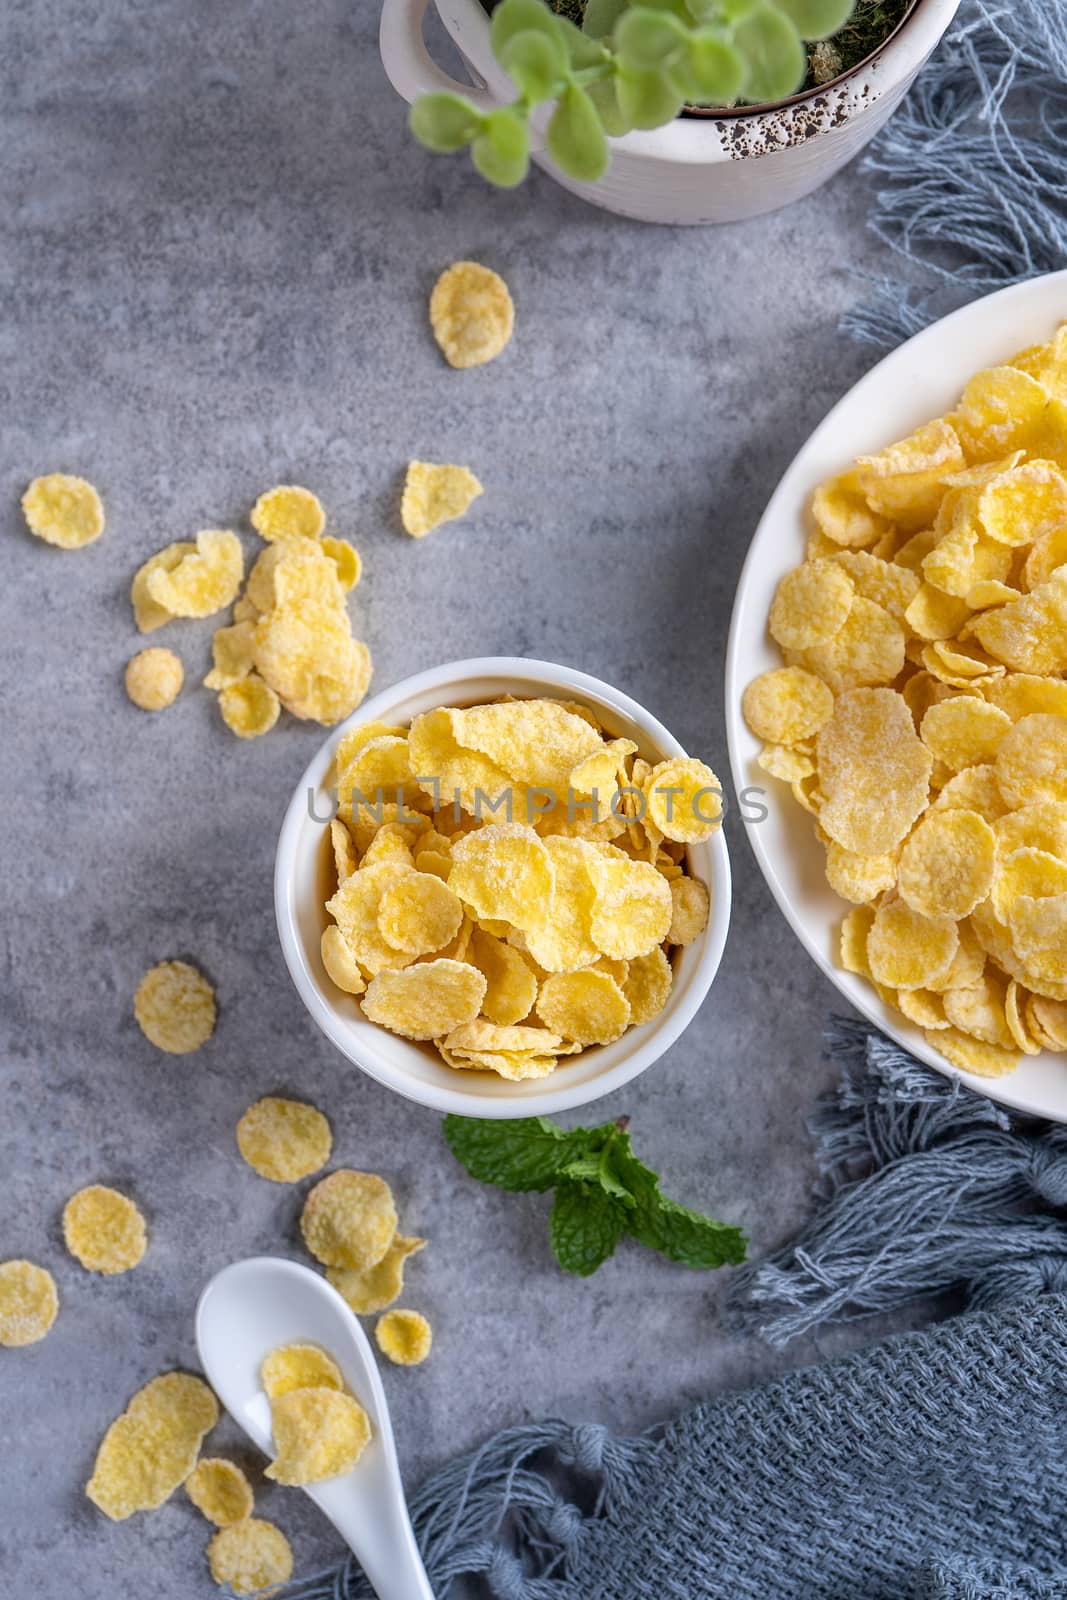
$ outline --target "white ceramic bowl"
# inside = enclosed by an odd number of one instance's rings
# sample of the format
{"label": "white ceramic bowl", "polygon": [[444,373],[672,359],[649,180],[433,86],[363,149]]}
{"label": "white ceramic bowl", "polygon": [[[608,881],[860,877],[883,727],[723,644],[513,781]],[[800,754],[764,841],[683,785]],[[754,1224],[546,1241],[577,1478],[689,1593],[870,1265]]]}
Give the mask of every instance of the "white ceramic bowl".
{"label": "white ceramic bowl", "polygon": [[674,981],[669,1001],[659,1016],[609,1045],[591,1048],[544,1079],[512,1083],[485,1072],[460,1072],[445,1066],[432,1046],[409,1042],[367,1021],[354,998],[338,991],[326,976],[320,957],[321,933],[329,920],[323,905],[332,890],[328,826],[314,818],[329,817],[334,749],[347,728],[372,719],[404,725],[414,716],[441,705],[471,705],[510,693],[520,698],[544,695],[579,701],[590,708],[610,735],[631,737],[652,762],[686,753],[668,731],[640,705],[601,681],[569,668],[507,656],[452,663],[418,674],[371,698],[348,722],[332,732],[301,778],[283,823],[276,856],[275,909],[283,953],[297,990],[318,1026],[348,1059],[374,1078],[408,1098],[438,1110],[485,1118],[512,1118],[557,1112],[591,1102],[627,1084],[661,1057],[694,1016],[712,984],[724,950],[729,924],[731,885],[728,851],[722,831],[689,850],[690,869],[710,887],[711,915],[704,935],[674,955]]}
{"label": "white ceramic bowl", "polygon": [[756,532],[739,583],[729,639],[726,681],[727,731],[735,786],[762,786],[770,812],[766,821],[748,824],[748,837],[768,884],[792,928],[816,963],[857,1010],[923,1061],[1006,1106],[1067,1123],[1067,1062],[1051,1053],[1024,1059],[1017,1072],[996,1080],[958,1073],[926,1040],[921,1031],[881,1001],[869,983],[836,967],[832,953],[845,907],[825,882],[824,852],[815,835],[812,819],[793,799],[788,787],[769,778],[755,763],[760,746],[740,715],[744,686],[761,673],[781,664],[781,655],[766,631],[769,607],[780,578],[803,559],[813,489],[859,454],[872,452],[952,408],[968,378],[982,368],[1000,363],[1030,344],[1047,341],[1067,314],[1067,271],[1007,289],[968,306],[917,335],[874,368],[838,404],[814,432],[781,481]]}
{"label": "white ceramic bowl", "polygon": [[[836,83],[797,96],[779,106],[745,109],[718,117],[680,117],[656,130],[636,131],[611,141],[611,166],[597,183],[581,183],[565,176],[541,153],[550,108],[538,108],[530,122],[536,161],[562,186],[597,206],[634,219],[668,224],[709,224],[746,218],[781,207],[815,190],[858,153],[886,121],[955,17],[960,0],[919,0],[915,10],[876,55]],[[424,93],[442,90],[463,93],[487,110],[516,98],[515,86],[495,61],[490,47],[488,18],[480,0],[433,0],[442,22],[461,54],[476,88],[457,82],[433,62],[423,40],[423,19],[429,0],[384,0],[379,45],[387,74],[397,91],[409,102]]]}

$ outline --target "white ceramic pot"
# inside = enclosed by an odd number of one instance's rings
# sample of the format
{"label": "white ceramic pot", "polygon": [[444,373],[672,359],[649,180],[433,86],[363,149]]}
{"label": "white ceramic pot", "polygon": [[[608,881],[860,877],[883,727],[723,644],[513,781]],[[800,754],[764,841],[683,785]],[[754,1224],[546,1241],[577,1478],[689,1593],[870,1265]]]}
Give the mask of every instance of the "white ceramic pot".
{"label": "white ceramic pot", "polygon": [[[596,183],[580,183],[560,173],[541,152],[547,109],[535,114],[532,127],[535,159],[565,188],[600,207],[638,220],[672,224],[706,224],[738,220],[782,207],[821,186],[866,145],[891,114],[955,16],[960,0],[920,0],[906,22],[872,59],[835,84],[797,96],[777,107],[743,110],[720,117],[684,116],[657,130],[632,133],[611,141],[612,159],[607,175]],[[515,99],[514,86],[492,56],[487,15],[479,0],[433,0],[440,18],[462,55],[476,88],[458,83],[433,62],[424,43],[422,27],[428,0],[384,0],[380,33],[381,56],[392,85],[409,103],[424,93],[443,90],[463,93],[486,109]]]}
{"label": "white ceramic pot", "polygon": [[640,705],[605,683],[568,668],[520,658],[484,658],[450,664],[421,673],[377,695],[328,738],[299,781],[280,833],[275,870],[275,909],[283,953],[296,988],[317,1025],[352,1063],[397,1093],[426,1106],[471,1117],[510,1118],[555,1113],[591,1102],[625,1085],[657,1061],[691,1021],[708,992],[720,964],[728,932],[731,897],[729,857],[723,831],[687,849],[691,872],[710,887],[711,909],[707,927],[695,941],[673,953],[674,980],[666,1006],[653,1020],[631,1029],[612,1044],[586,1049],[545,1078],[511,1083],[490,1073],[457,1071],[446,1067],[433,1047],[403,1039],[366,1020],[355,1000],[332,985],[321,963],[320,940],[328,919],[323,905],[333,886],[328,826],[334,751],[345,730],[369,720],[404,725],[413,717],[441,705],[471,705],[510,693],[519,697],[545,695],[585,703],[612,737],[632,737],[642,755],[654,762],[686,753],[675,738]]}

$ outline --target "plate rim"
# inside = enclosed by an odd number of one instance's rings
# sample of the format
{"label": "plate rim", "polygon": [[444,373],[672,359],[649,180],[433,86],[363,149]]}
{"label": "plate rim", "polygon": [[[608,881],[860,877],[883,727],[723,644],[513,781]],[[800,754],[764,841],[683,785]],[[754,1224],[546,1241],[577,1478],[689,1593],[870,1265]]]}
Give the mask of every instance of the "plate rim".
{"label": "plate rim", "polygon": [[[810,432],[781,475],[758,521],[737,581],[728,633],[724,682],[726,735],[732,782],[737,796],[751,786],[749,747],[757,742],[741,716],[741,696],[750,676],[741,659],[749,639],[743,632],[743,615],[756,572],[785,518],[794,519],[798,507],[795,503],[808,460],[815,455],[840,415],[871,400],[916,354],[979,321],[994,306],[998,311],[1020,302],[1053,300],[1059,292],[1067,318],[1067,268],[1019,282],[981,296],[928,325],[884,356],[848,388]],[[777,905],[804,950],[848,1004],[885,1035],[931,1068],[1010,1110],[1067,1124],[1067,1063],[1062,1064],[1063,1084],[1058,1108],[1029,1088],[1012,1088],[1029,1062],[1051,1069],[1055,1058],[1050,1051],[1024,1060],[1017,1071],[996,1079],[961,1071],[929,1044],[918,1027],[889,1009],[866,983],[832,964],[827,946],[820,950],[795,907],[793,894],[779,876],[773,855],[756,826],[745,823],[746,842]],[[978,368],[970,356],[960,366],[946,365],[944,383],[954,398]],[[915,427],[929,420],[925,406],[916,403]],[[1021,337],[1014,348],[1025,347]],[[777,574],[780,564],[770,563]]]}

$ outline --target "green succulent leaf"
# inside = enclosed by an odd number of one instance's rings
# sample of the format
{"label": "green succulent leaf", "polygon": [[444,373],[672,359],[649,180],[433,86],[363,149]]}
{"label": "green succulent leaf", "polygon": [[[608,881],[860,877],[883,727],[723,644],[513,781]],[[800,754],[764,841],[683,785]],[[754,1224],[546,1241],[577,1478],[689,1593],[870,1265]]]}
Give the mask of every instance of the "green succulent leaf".
{"label": "green succulent leaf", "polygon": [[764,0],[717,0],[716,7],[721,21],[727,25],[733,25],[747,18]]}
{"label": "green succulent leaf", "polygon": [[611,36],[619,19],[629,8],[630,0],[587,0],[582,27],[584,33],[597,40],[606,40]]}
{"label": "green succulent leaf", "polygon": [[602,78],[586,86],[586,92],[595,109],[605,133],[612,137],[619,137],[631,131],[633,124],[624,114],[619,104],[615,76],[611,75]]}
{"label": "green succulent leaf", "polygon": [[831,36],[843,27],[855,9],[855,0],[776,0],[777,7],[792,21],[803,40],[820,40]]}
{"label": "green succulent leaf", "polygon": [[519,33],[528,32],[538,33],[554,43],[558,42],[558,20],[544,0],[501,0],[493,11],[490,23],[490,40],[494,55],[503,65],[503,52],[512,38]]}
{"label": "green succulent leaf", "polygon": [[512,35],[497,57],[527,102],[536,103],[555,97],[562,87],[567,65],[567,56],[561,40],[532,30],[523,30]]}
{"label": "green succulent leaf", "polygon": [[668,70],[639,70],[624,67],[619,70],[616,80],[616,92],[621,113],[633,129],[651,129],[659,127],[672,120],[681,110],[685,101],[684,93],[677,88]]}
{"label": "green succulent leaf", "polygon": [[640,6],[629,10],[616,26],[614,42],[617,55],[622,65],[642,71],[667,68],[680,58],[686,43],[686,31],[678,19],[668,13],[658,12],[645,6]]}
{"label": "green succulent leaf", "polygon": [[462,97],[451,93],[431,93],[421,97],[413,103],[409,116],[409,125],[415,138],[428,149],[443,153],[451,153],[466,146],[480,133],[485,117],[471,103]]}
{"label": "green succulent leaf", "polygon": [[725,106],[733,104],[742,92],[746,79],[746,64],[739,51],[716,31],[703,29],[691,33],[683,57],[672,70],[672,78],[687,100],[694,104]]}
{"label": "green succulent leaf", "polygon": [[529,167],[529,134],[525,119],[515,107],[503,107],[488,113],[484,121],[483,130],[471,145],[471,157],[475,167],[488,181],[501,188],[515,188],[526,177]]}
{"label": "green succulent leaf", "polygon": [[603,176],[609,164],[608,144],[596,107],[584,89],[570,84],[560,98],[549,122],[547,132],[547,148],[554,162],[565,174],[579,181],[592,182]]}
{"label": "green succulent leaf", "polygon": [[603,44],[585,33],[566,17],[560,16],[555,19],[558,33],[572,68],[579,71],[602,66],[609,61],[609,53]]}
{"label": "green succulent leaf", "polygon": [[805,50],[796,27],[785,14],[768,0],[763,1],[735,28],[733,42],[749,65],[743,93],[748,101],[759,104],[777,102],[795,93],[802,83],[806,64]]}

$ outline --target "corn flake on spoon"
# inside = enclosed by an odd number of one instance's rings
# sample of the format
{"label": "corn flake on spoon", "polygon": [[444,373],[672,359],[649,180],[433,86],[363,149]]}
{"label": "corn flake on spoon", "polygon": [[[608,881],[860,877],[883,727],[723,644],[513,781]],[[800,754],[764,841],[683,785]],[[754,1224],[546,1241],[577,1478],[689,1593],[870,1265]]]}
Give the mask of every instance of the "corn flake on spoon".
{"label": "corn flake on spoon", "polygon": [[236,1263],[220,1271],[205,1288],[196,1311],[196,1337],[203,1370],[222,1403],[259,1449],[273,1456],[270,1403],[261,1383],[260,1370],[265,1357],[279,1347],[296,1343],[317,1343],[335,1359],[349,1388],[370,1417],[373,1437],[354,1468],[346,1475],[309,1485],[305,1491],[322,1510],[354,1552],[381,1600],[435,1600],[411,1528],[384,1390],[370,1345],[359,1323],[340,1295],[318,1274],[296,1262],[260,1256]]}

